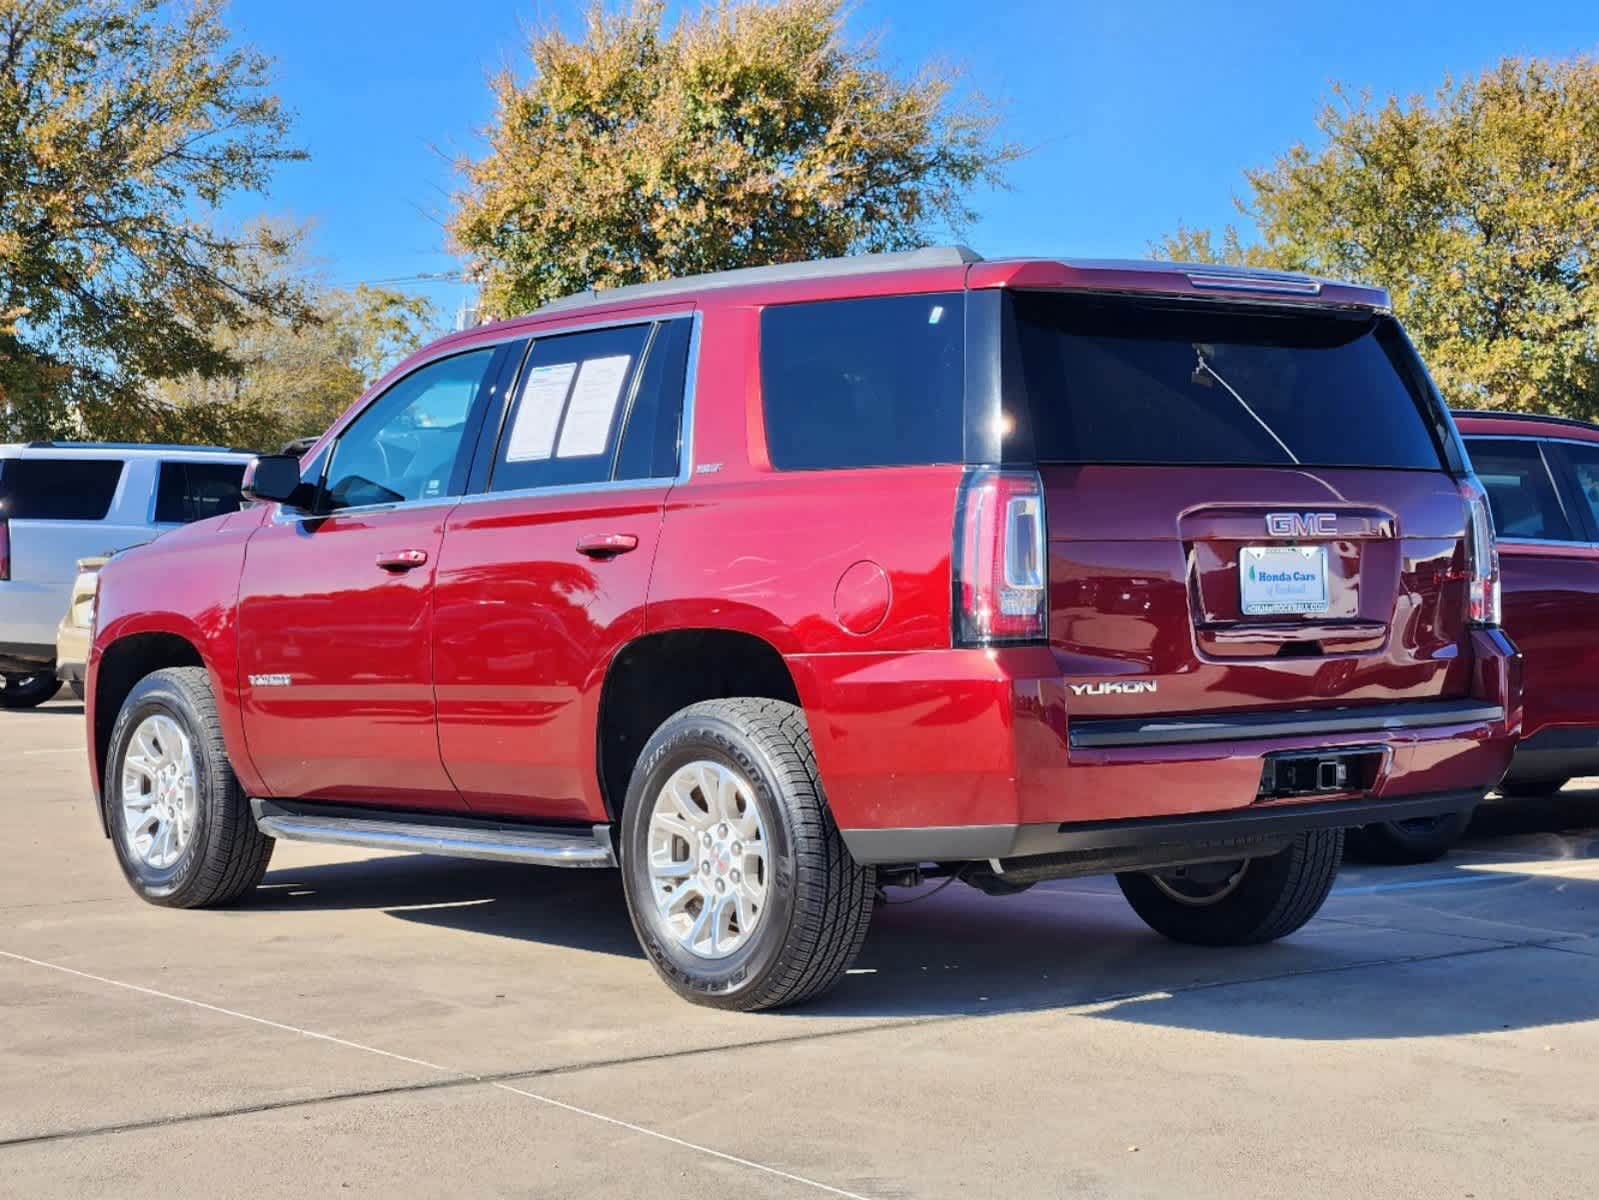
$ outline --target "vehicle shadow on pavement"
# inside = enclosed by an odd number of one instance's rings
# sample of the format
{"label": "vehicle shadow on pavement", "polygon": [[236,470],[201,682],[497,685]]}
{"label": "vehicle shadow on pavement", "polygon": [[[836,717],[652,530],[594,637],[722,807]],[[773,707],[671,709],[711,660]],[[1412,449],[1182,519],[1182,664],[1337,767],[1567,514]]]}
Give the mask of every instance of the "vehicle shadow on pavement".
{"label": "vehicle shadow on pavement", "polygon": [[643,959],[630,924],[617,871],[540,869],[512,864],[415,855],[395,855],[355,861],[271,869],[247,908],[254,910],[305,912],[319,910],[387,909],[402,921]]}
{"label": "vehicle shadow on pavement", "polygon": [[[1324,913],[1292,938],[1258,947],[1211,949],[1167,942],[1139,922],[1110,878],[1056,881],[1012,897],[989,897],[957,882],[933,894],[896,890],[875,915],[871,935],[855,967],[832,993],[787,1013],[823,1017],[940,1017],[1076,1009],[1094,1017],[1261,1037],[1317,1040],[1441,1036],[1578,1022],[1599,1016],[1599,835],[1599,793],[1567,794],[1555,801],[1493,805],[1482,817],[1461,853],[1439,863],[1400,869],[1348,864]],[[376,908],[409,922],[639,959],[640,984],[656,985],[636,944],[615,871],[564,871],[419,856],[386,856],[271,871],[251,908],[286,911]]]}
{"label": "vehicle shadow on pavement", "polygon": [[83,702],[64,692],[63,696],[68,697],[63,700],[54,700],[38,706],[30,710],[20,710],[47,715],[67,717],[83,718],[85,710]]}

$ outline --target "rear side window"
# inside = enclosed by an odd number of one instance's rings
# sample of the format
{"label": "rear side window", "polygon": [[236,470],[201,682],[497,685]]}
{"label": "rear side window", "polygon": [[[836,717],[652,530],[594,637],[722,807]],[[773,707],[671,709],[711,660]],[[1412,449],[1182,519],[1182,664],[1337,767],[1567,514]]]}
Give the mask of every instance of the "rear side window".
{"label": "rear side window", "polygon": [[0,518],[73,521],[99,521],[106,517],[112,505],[124,466],[119,459],[16,458],[0,461]]}
{"label": "rear side window", "polygon": [[1005,366],[1006,403],[1038,461],[1073,463],[1323,466],[1441,469],[1441,456],[1423,414],[1430,404],[1419,362],[1391,319],[1378,315],[1345,316],[1301,310],[1217,308],[1037,293],[1018,293],[1011,297]]}
{"label": "rear side window", "polygon": [[1540,447],[1536,441],[1523,441],[1468,438],[1466,443],[1475,473],[1487,492],[1496,532],[1500,537],[1542,540],[1574,540],[1574,534]]}
{"label": "rear side window", "polygon": [[761,319],[761,382],[768,453],[773,467],[794,470],[961,462],[963,457],[964,299],[960,293],[939,293],[775,306],[764,309]]}
{"label": "rear side window", "polygon": [[[1574,522],[1581,523],[1581,513],[1585,512],[1591,529],[1599,530],[1599,446],[1561,442],[1558,447],[1550,446],[1569,467],[1571,503],[1582,507],[1573,514]],[[1575,535],[1580,541],[1583,535]]]}
{"label": "rear side window", "polygon": [[640,324],[538,338],[527,355],[497,451],[489,486],[491,492],[609,481],[619,433],[652,326]]}
{"label": "rear side window", "polygon": [[243,463],[165,461],[160,464],[154,519],[156,523],[188,523],[237,511],[241,505],[240,489],[244,468]]}

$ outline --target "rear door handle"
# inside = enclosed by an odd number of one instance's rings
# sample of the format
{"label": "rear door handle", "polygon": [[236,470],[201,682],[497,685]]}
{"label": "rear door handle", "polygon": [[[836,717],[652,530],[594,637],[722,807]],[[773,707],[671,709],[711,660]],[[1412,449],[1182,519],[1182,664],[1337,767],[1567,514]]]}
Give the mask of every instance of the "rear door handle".
{"label": "rear door handle", "polygon": [[634,550],[638,545],[638,536],[630,534],[594,534],[579,537],[576,548],[579,553],[598,559],[605,559]]}
{"label": "rear door handle", "polygon": [[428,559],[427,551],[419,549],[406,549],[379,553],[376,557],[376,564],[384,570],[395,573],[409,571],[425,564]]}

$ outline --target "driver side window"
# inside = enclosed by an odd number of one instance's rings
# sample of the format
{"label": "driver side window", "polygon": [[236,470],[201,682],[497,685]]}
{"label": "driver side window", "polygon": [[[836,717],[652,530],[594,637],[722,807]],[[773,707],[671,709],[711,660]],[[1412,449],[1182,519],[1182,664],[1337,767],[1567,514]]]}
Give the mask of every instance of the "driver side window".
{"label": "driver side window", "polygon": [[440,498],[460,493],[462,486],[457,469],[469,416],[496,348],[491,346],[446,358],[423,367],[398,381],[368,406],[341,434],[330,455],[320,509],[325,513],[355,507]]}

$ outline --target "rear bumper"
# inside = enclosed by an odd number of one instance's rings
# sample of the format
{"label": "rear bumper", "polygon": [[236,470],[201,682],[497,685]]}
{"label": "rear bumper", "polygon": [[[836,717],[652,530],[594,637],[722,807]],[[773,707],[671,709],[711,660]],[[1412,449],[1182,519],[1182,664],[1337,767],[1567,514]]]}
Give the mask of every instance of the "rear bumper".
{"label": "rear bumper", "polygon": [[1505,780],[1512,783],[1568,778],[1599,773],[1599,726],[1563,726],[1543,729],[1519,742]]}
{"label": "rear bumper", "polygon": [[[1380,772],[1344,798],[1314,802],[1341,806],[1331,825],[1357,825],[1424,814],[1431,798],[1448,797],[1432,813],[1469,807],[1504,775],[1521,722],[1520,655],[1500,630],[1473,633],[1466,696],[1316,704],[1309,693],[1292,706],[1165,717],[1136,717],[1138,701],[1130,699],[1127,718],[1075,720],[1062,662],[1047,648],[798,656],[789,659],[808,719],[822,783],[838,826],[863,862],[982,859],[1051,852],[1065,829],[1091,833],[1136,822],[1255,819],[1252,814],[1307,805],[1307,799],[1262,801],[1262,772],[1268,754],[1377,748],[1383,754]],[[1411,805],[1398,817],[1383,814],[1382,805]]]}
{"label": "rear bumper", "polygon": [[1150,851],[1163,861],[1187,845],[1201,850],[1225,842],[1245,843],[1292,835],[1309,830],[1346,827],[1470,811],[1482,800],[1483,789],[1393,798],[1370,797],[1325,801],[1277,802],[1242,809],[1167,817],[1077,823],[852,830],[840,831],[852,855],[862,864],[914,863],[932,861],[1003,860],[1062,854],[1104,854]]}
{"label": "rear bumper", "polygon": [[52,667],[56,659],[56,645],[52,642],[42,643],[8,641],[0,643],[0,673],[32,673]]}
{"label": "rear bumper", "polygon": [[90,643],[88,628],[63,621],[58,628],[55,649],[55,657],[57,676],[64,681],[83,682]]}

